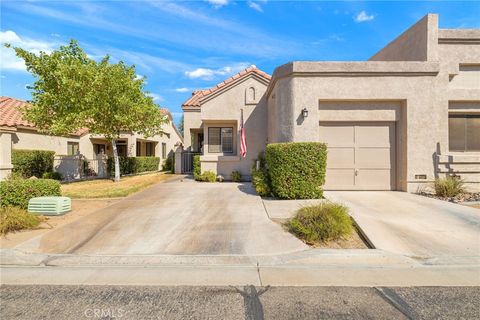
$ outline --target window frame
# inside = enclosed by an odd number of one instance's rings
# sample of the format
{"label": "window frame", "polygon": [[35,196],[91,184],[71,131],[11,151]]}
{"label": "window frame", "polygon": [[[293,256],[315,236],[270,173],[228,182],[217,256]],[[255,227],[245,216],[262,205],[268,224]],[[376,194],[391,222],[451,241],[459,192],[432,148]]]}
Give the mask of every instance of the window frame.
{"label": "window frame", "polygon": [[[71,141],[67,141],[67,155],[69,156],[73,156],[79,153],[79,142]],[[71,146],[76,146],[76,151],[75,153],[75,148],[72,147],[72,152],[74,153],[70,153],[70,150]]]}
{"label": "window frame", "polygon": [[[226,127],[208,127],[208,153],[225,154],[233,154],[234,152],[234,130],[233,126],[230,126]],[[219,136],[220,146],[220,151],[211,151],[211,145],[212,147],[211,140],[211,129],[219,129],[220,137]],[[225,129],[230,129],[231,131],[231,142],[232,148],[231,146],[231,151],[224,151],[222,130]]]}
{"label": "window frame", "polygon": [[162,143],[162,159],[166,159],[167,158],[166,153],[167,155],[167,144],[163,142]]}
{"label": "window frame", "polygon": [[[476,119],[480,119],[480,114],[460,113],[449,113],[448,118],[449,123],[448,124],[448,138],[449,138],[448,142],[449,152],[475,153],[480,153],[480,147],[477,149],[469,149],[469,137],[474,137],[474,134],[469,135],[469,128],[467,119],[472,118]],[[463,149],[454,149],[453,150],[451,140],[453,127],[452,129],[449,120],[453,118],[457,118],[463,119]],[[480,136],[480,132],[479,134],[478,136]]]}
{"label": "window frame", "polygon": [[145,156],[150,157],[154,157],[155,155],[155,143],[153,142],[146,142],[145,145],[146,153],[145,151]]}

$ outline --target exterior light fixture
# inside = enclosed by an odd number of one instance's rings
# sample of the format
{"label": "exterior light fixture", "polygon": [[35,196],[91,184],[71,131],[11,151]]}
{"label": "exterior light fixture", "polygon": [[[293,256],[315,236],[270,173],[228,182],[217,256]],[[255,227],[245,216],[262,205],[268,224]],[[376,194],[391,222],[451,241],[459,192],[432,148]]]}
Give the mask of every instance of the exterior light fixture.
{"label": "exterior light fixture", "polygon": [[303,118],[307,118],[308,116],[308,112],[307,108],[303,108],[302,110],[302,114]]}

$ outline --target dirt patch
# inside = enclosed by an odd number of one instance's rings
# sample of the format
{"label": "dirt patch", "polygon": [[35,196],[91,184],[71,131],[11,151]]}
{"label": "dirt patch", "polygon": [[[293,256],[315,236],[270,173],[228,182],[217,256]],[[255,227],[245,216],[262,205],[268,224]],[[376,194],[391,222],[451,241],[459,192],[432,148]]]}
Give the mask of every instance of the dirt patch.
{"label": "dirt patch", "polygon": [[0,237],[0,248],[4,249],[7,248],[12,248],[35,237],[51,231],[51,230],[75,221],[80,218],[91,214],[96,211],[104,208],[118,201],[117,199],[97,199],[93,200],[85,199],[74,199],[72,202],[72,211],[62,216],[52,216],[46,217],[46,221],[41,224],[38,229],[30,230],[25,230],[7,234],[8,235]]}
{"label": "dirt patch", "polygon": [[[314,243],[307,243],[300,239],[309,246],[313,248],[338,249],[369,249],[368,245],[361,235],[357,228],[355,227],[354,231],[351,236],[347,239],[342,239],[334,241]],[[281,225],[285,232],[289,232],[285,227],[285,223],[288,219],[271,218],[271,220]]]}

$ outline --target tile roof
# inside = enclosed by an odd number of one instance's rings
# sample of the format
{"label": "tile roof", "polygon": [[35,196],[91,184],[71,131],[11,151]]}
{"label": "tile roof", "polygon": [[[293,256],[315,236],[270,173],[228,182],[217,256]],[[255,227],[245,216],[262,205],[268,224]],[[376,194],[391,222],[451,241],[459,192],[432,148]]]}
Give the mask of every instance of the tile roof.
{"label": "tile roof", "polygon": [[[32,129],[33,130],[37,130],[34,124],[24,119],[23,116],[22,109],[29,106],[29,103],[23,100],[16,99],[11,97],[1,96],[0,99],[0,127],[8,127],[15,128],[19,127]],[[80,136],[88,132],[88,129],[84,128],[78,130],[74,133],[72,135]]]}
{"label": "tile roof", "polygon": [[242,78],[253,73],[258,75],[264,78],[269,81],[271,80],[271,76],[253,65],[249,67],[232,76],[213,87],[209,89],[203,90],[196,90],[192,92],[192,96],[182,104],[182,107],[200,107],[202,99],[207,96],[215,92],[225,86],[233,82],[238,79]]}
{"label": "tile roof", "polygon": [[[32,129],[33,130],[37,130],[34,124],[28,121],[23,118],[22,109],[29,106],[29,102],[5,96],[0,96],[0,127],[8,127],[15,128],[19,127]],[[89,132],[88,128],[81,128],[71,135],[80,136]],[[165,108],[160,108],[161,113],[168,116],[174,126],[173,122],[173,118],[169,110]],[[178,133],[178,130],[175,126],[175,129]]]}

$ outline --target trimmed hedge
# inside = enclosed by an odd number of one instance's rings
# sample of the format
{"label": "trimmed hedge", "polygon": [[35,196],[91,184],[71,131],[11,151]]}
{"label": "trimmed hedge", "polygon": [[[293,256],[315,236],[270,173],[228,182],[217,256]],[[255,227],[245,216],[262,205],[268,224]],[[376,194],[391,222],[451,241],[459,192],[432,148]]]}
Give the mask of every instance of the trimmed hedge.
{"label": "trimmed hedge", "polygon": [[53,171],[53,167],[55,151],[33,150],[17,150],[13,149],[12,152],[12,158],[13,172],[19,174],[25,178],[29,178],[33,176],[40,178],[42,177],[44,173]]}
{"label": "trimmed hedge", "polygon": [[326,144],[314,142],[302,142],[300,143],[276,143],[267,145],[266,152],[266,160],[272,191],[275,196],[282,199],[305,199],[322,198],[323,194],[322,186],[325,180],[325,174],[327,154]]}
{"label": "trimmed hedge", "polygon": [[194,155],[193,158],[193,175],[195,180],[197,181],[201,181],[201,170],[200,159],[200,155]]}
{"label": "trimmed hedge", "polygon": [[174,164],[175,166],[174,159],[174,153],[172,153],[168,155],[168,156],[164,161],[162,166],[162,170],[165,171],[169,172],[174,173]]}
{"label": "trimmed hedge", "polygon": [[0,207],[13,206],[25,209],[28,207],[28,202],[31,198],[45,196],[61,196],[60,185],[58,181],[50,179],[14,179],[10,180],[7,180],[0,182]]}
{"label": "trimmed hedge", "polygon": [[[139,173],[149,171],[158,171],[159,169],[160,157],[119,157],[120,173],[122,175]],[[113,157],[109,157],[107,161],[108,172],[113,176],[115,172],[114,161]]]}

